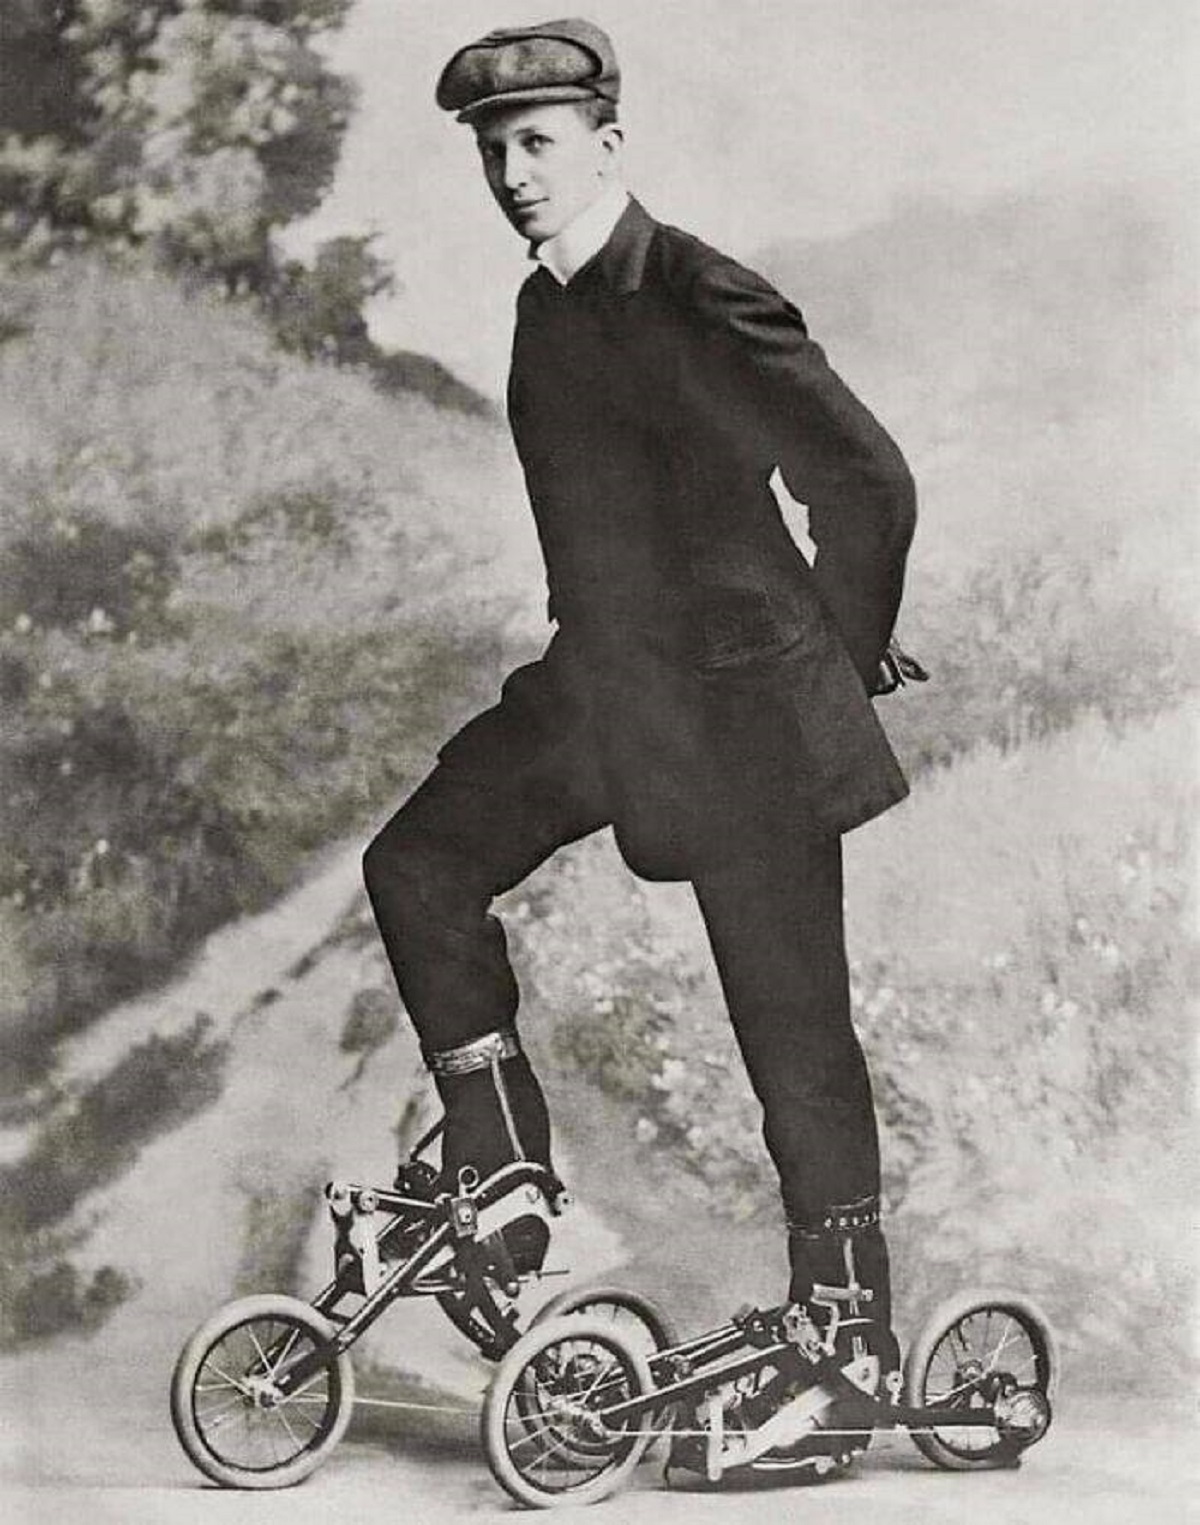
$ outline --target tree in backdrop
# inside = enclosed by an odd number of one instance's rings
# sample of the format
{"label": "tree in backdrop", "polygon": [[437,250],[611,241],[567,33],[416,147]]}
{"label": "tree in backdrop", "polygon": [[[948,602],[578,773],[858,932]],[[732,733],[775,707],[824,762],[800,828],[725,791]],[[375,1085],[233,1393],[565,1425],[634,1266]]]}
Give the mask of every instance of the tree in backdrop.
{"label": "tree in backdrop", "polygon": [[356,95],[353,84],[332,69],[319,48],[344,24],[354,0],[0,0],[0,260],[39,265],[89,247],[117,257],[149,254],[255,300],[273,325],[280,343],[307,356],[363,366],[384,392],[417,392],[443,407],[488,416],[492,405],[432,358],[405,350],[385,352],[369,337],[364,312],[371,299],[393,288],[392,271],[374,248],[374,235],[343,235],[324,242],[309,263],[282,256],[275,234],[316,209],[331,186]]}
{"label": "tree in backdrop", "polygon": [[372,250],[373,236],[345,235],[329,239],[319,247],[310,266],[292,259],[277,266],[263,298],[277,335],[283,346],[312,358],[331,357],[345,363],[374,364],[378,351],[369,336],[362,308],[368,299],[393,289],[394,281],[388,265]]}
{"label": "tree in backdrop", "polygon": [[281,259],[272,238],[279,228],[315,210],[332,183],[344,132],[354,105],[354,86],[332,70],[318,48],[345,20],[353,0],[0,0],[0,251],[25,262],[53,260],[66,250],[99,246],[107,252],[149,250],[172,265],[219,279],[232,291],[258,296],[290,347],[343,360],[369,359],[362,305],[389,285],[392,277],[365,237],[335,239],[318,251],[312,267]]}

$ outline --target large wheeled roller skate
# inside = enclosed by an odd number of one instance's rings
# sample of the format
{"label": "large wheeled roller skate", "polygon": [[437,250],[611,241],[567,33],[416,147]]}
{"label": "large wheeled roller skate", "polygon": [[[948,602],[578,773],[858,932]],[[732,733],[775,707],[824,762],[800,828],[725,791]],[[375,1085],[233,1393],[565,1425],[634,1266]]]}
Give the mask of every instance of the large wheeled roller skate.
{"label": "large wheeled roller skate", "polygon": [[[485,1358],[496,1360],[515,1345],[521,1332],[518,1298],[544,1272],[520,1257],[529,1226],[545,1225],[540,1244],[569,1201],[560,1181],[547,1166],[519,1157],[482,1178],[468,1165],[450,1186],[425,1155],[445,1126],[443,1120],[420,1140],[388,1189],[334,1181],[324,1188],[334,1229],[334,1278],[310,1301],[275,1293],[240,1298],[219,1309],[189,1337],[176,1363],[170,1397],[173,1425],[186,1454],[206,1477],[222,1486],[263,1490],[296,1484],[321,1465],[345,1433],[356,1397],[351,1348],[384,1313],[404,1299],[431,1297]],[[599,1317],[631,1348],[654,1350],[676,1339],[665,1316],[644,1299],[616,1288],[585,1286],[563,1293],[540,1312],[542,1319],[580,1311]]]}
{"label": "large wheeled roller skate", "polygon": [[873,1350],[848,1247],[848,1285],[815,1287],[811,1304],[743,1310],[726,1325],[694,1339],[652,1350],[638,1349],[604,1319],[562,1316],[531,1329],[503,1356],[485,1400],[482,1439],[494,1477],[517,1501],[535,1507],[596,1501],[612,1493],[629,1477],[656,1436],[670,1430],[668,1469],[685,1468],[713,1484],[728,1475],[776,1474],[798,1481],[820,1481],[844,1471],[878,1431],[905,1429],[928,1459],[953,1471],[1014,1466],[1049,1427],[1058,1366],[1054,1340],[1044,1315],[1022,1294],[990,1289],[959,1294],[937,1309],[910,1350],[903,1373],[884,1373]]}

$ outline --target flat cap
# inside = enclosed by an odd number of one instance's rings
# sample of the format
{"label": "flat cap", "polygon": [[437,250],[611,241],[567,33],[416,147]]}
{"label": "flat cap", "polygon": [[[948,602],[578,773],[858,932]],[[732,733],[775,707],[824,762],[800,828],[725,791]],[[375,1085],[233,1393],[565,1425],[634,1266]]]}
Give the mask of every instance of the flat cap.
{"label": "flat cap", "polygon": [[603,30],[582,18],[568,18],[525,26],[494,30],[455,53],[441,74],[436,91],[437,104],[443,109],[456,112],[458,121],[467,121],[478,112],[496,106],[601,98],[617,103],[620,92],[620,73],[611,40]]}

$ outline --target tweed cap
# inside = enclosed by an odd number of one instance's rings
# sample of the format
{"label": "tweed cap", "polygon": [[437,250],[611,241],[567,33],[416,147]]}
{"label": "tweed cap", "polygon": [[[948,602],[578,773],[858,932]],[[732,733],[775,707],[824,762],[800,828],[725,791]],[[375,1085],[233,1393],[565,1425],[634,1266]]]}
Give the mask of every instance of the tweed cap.
{"label": "tweed cap", "polygon": [[455,53],[441,74],[435,95],[439,107],[456,112],[458,121],[468,121],[478,112],[496,106],[601,98],[617,103],[620,92],[620,73],[612,43],[604,30],[581,18],[569,18],[524,26],[494,30]]}

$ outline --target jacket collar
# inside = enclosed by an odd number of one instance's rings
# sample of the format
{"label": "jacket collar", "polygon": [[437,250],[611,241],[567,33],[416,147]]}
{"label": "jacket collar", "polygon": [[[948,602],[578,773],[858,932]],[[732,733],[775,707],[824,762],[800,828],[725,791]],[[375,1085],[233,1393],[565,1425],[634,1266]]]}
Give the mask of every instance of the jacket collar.
{"label": "jacket collar", "polygon": [[[606,289],[613,294],[628,295],[640,289],[644,277],[649,250],[657,225],[637,200],[631,196],[611,234],[601,249],[570,278],[564,290],[572,294],[594,292]],[[537,273],[553,287],[556,283],[554,276],[543,268]]]}
{"label": "jacket collar", "polygon": [[[657,225],[637,200],[631,197],[610,238],[592,262],[597,276],[614,294],[627,295],[639,290],[644,277],[648,254]],[[587,270],[586,266],[578,275],[583,276]]]}
{"label": "jacket collar", "polygon": [[531,251],[532,257],[549,269],[560,285],[564,285],[600,252],[611,236],[629,201],[629,194],[620,183],[614,182],[602,190],[601,194],[570,223],[556,235],[535,246]]}

